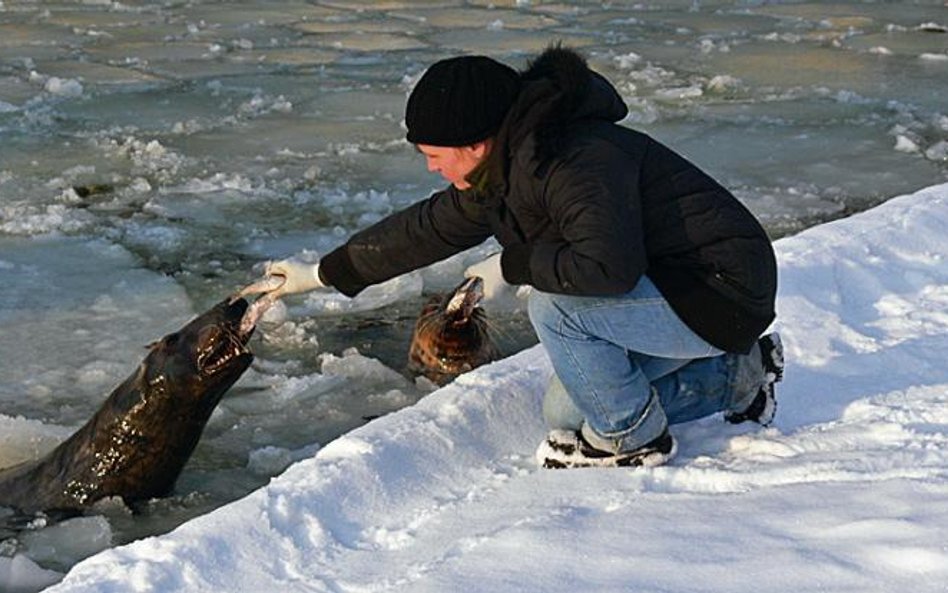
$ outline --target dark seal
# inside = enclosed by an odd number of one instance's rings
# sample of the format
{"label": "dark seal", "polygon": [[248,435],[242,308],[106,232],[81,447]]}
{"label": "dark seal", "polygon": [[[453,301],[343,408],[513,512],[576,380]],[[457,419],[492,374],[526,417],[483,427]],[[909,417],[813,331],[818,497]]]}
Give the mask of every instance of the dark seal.
{"label": "dark seal", "polygon": [[252,330],[241,332],[240,325],[249,304],[245,299],[223,301],[191,321],[179,331],[168,335],[151,345],[149,352],[136,371],[114,390],[93,417],[72,436],[43,458],[0,470],[0,505],[12,507],[22,512],[54,511],[68,514],[78,512],[107,497],[119,497],[130,503],[168,495],[193,451],[212,412],[226,391],[240,378],[254,358],[246,346]]}
{"label": "dark seal", "polygon": [[408,370],[412,373],[424,376],[439,385],[443,385],[463,373],[500,358],[500,354],[488,330],[487,316],[480,304],[483,294],[483,280],[477,276],[465,280],[450,293],[433,297],[423,306],[414,328],[409,354]]}

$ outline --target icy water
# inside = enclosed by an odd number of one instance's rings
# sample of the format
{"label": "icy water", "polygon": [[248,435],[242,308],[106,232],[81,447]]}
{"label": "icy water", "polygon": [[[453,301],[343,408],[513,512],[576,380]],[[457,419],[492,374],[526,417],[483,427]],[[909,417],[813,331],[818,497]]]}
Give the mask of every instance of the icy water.
{"label": "icy water", "polygon": [[[402,137],[405,96],[428,63],[460,53],[487,53],[516,66],[558,40],[583,50],[592,65],[614,82],[632,108],[625,124],[646,131],[692,158],[733,190],[776,238],[948,179],[948,7],[942,0],[926,2],[366,2],[355,0],[300,2],[0,2],[0,396],[0,467],[40,455],[86,420],[116,384],[134,370],[149,343],[256,277],[265,259],[325,254],[354,231],[442,186]],[[347,429],[416,401],[432,388],[402,376],[411,326],[425,296],[456,284],[465,265],[492,251],[491,244],[371,290],[353,300],[325,293],[290,299],[266,318],[254,342],[257,362],[217,409],[173,496],[131,515],[120,504],[104,504],[96,517],[4,536],[0,555],[26,554],[41,566],[62,572],[96,550],[162,531],[251,491]],[[521,308],[515,304],[490,311],[501,346],[508,354],[535,342]]]}

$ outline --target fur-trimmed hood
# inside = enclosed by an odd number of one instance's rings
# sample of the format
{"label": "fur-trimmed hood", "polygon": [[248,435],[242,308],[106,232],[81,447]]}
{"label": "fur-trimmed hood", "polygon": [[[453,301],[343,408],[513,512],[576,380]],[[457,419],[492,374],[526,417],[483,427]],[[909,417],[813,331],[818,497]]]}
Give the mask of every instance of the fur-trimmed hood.
{"label": "fur-trimmed hood", "polygon": [[530,163],[534,169],[558,155],[568,139],[569,128],[579,120],[597,119],[615,122],[625,117],[628,110],[615,88],[601,75],[589,69],[585,59],[574,50],[555,44],[528,63],[526,69],[521,72],[521,88],[495,139],[495,146],[483,172],[486,183],[475,183],[482,197],[505,195],[511,159],[516,158],[521,164]]}
{"label": "fur-trimmed hood", "polygon": [[549,48],[527,64],[527,68],[521,73],[522,89],[511,110],[510,125],[519,129],[520,133],[512,134],[512,139],[533,133],[537,156],[540,160],[558,154],[566,129],[577,120],[591,118],[616,122],[625,117],[628,110],[615,88],[604,77],[589,69],[585,59],[574,50],[557,45]]}

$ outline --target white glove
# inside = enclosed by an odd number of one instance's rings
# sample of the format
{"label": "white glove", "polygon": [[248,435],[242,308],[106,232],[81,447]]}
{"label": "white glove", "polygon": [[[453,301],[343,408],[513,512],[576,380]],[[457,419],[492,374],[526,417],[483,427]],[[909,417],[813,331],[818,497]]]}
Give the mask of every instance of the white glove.
{"label": "white glove", "polygon": [[319,264],[304,263],[294,259],[286,259],[274,262],[268,262],[265,271],[267,277],[283,278],[283,282],[276,289],[267,293],[275,298],[280,298],[284,295],[302,293],[326,287],[319,277]]}
{"label": "white glove", "polygon": [[502,253],[498,252],[489,256],[485,259],[468,267],[464,272],[465,277],[479,276],[483,281],[484,300],[490,300],[509,292],[513,287],[505,281],[502,273],[501,262],[501,257]]}

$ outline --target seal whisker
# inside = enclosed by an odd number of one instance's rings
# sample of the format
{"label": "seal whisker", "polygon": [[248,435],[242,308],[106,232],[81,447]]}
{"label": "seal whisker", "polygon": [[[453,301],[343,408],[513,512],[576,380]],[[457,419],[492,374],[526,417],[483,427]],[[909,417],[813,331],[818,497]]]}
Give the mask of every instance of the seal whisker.
{"label": "seal whisker", "polygon": [[497,337],[502,338],[506,341],[513,341],[514,339],[512,333],[506,330],[499,324],[485,316],[483,319],[483,328],[484,333],[493,337]]}

